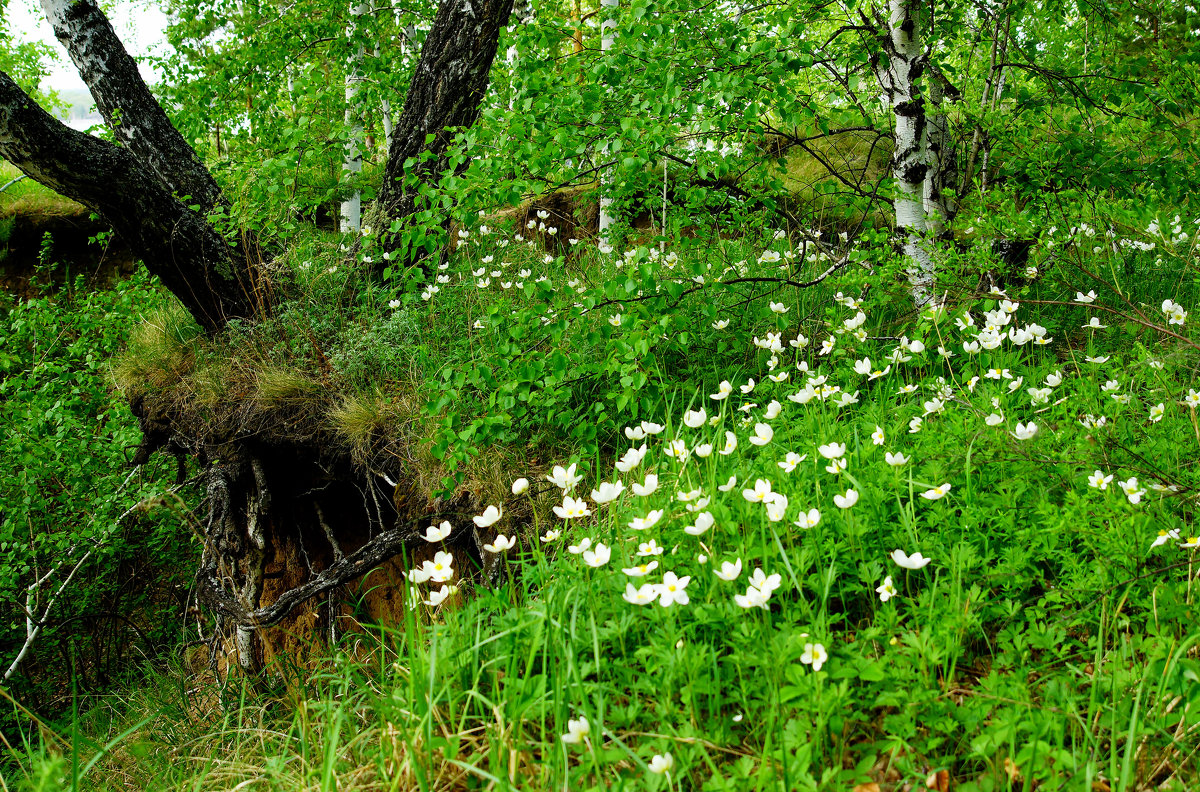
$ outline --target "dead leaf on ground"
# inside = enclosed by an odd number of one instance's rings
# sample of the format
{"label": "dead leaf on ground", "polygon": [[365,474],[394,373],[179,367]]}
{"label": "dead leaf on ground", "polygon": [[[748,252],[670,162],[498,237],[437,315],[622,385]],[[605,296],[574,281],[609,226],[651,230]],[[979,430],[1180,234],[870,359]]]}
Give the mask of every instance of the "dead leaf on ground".
{"label": "dead leaf on ground", "polygon": [[949,792],[950,786],[950,777],[947,770],[940,770],[930,774],[926,780],[926,784],[927,788],[941,792]]}

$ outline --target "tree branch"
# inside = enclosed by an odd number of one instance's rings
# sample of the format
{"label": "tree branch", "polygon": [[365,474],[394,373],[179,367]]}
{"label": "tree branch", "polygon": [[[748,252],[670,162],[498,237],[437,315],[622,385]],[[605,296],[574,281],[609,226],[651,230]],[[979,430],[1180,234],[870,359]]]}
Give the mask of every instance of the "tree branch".
{"label": "tree branch", "polygon": [[[513,0],[442,0],[431,28],[425,40],[389,146],[383,182],[370,224],[385,231],[383,242],[386,253],[399,253],[405,266],[423,259],[424,251],[404,239],[404,234],[390,232],[392,225],[404,227],[421,208],[420,186],[432,184],[450,167],[450,147],[459,132],[472,126],[479,113],[501,32],[512,12]],[[380,272],[389,264],[381,256]],[[468,164],[464,161],[456,170],[464,170]]]}
{"label": "tree branch", "polygon": [[[305,583],[283,593],[269,605],[249,611],[225,589],[218,577],[218,565],[215,553],[198,570],[196,579],[199,596],[210,607],[232,620],[240,629],[253,630],[277,624],[289,615],[292,610],[307,600],[347,583],[394,557],[409,545],[419,544],[424,540],[412,529],[416,524],[431,519],[428,514],[403,526],[380,534],[352,554],[343,557]],[[449,515],[435,514],[432,519]]]}
{"label": "tree branch", "polygon": [[101,214],[209,333],[219,332],[230,318],[255,318],[265,313],[271,301],[255,263],[238,257],[203,217],[187,208],[160,179],[149,173],[130,151],[73,130],[55,119],[25,94],[8,75],[0,71],[0,154],[33,179]]}
{"label": "tree branch", "polygon": [[142,79],[135,61],[126,51],[107,18],[92,0],[41,0],[41,6],[59,41],[66,49],[95,101],[97,108],[119,141],[141,162],[179,196],[190,196],[192,203],[199,204],[203,215],[228,204],[218,185],[152,95]]}

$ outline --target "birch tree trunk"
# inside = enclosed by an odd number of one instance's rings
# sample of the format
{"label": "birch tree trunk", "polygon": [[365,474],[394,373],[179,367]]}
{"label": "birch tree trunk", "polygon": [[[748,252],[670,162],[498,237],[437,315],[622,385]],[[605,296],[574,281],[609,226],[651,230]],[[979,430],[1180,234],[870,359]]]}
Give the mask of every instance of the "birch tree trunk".
{"label": "birch tree trunk", "polygon": [[924,307],[930,300],[937,270],[926,238],[928,233],[924,200],[925,178],[929,168],[929,146],[925,102],[919,83],[926,61],[917,28],[915,0],[890,0],[886,31],[879,39],[887,59],[886,64],[877,58],[875,64],[876,75],[894,115],[894,150],[892,172],[895,189],[894,206],[897,230],[904,238],[903,248],[911,291],[917,307]]}
{"label": "birch tree trunk", "polygon": [[923,184],[923,199],[927,230],[931,239],[941,239],[957,211],[957,197],[955,192],[957,185],[957,159],[951,135],[949,118],[946,111],[946,104],[956,98],[957,92],[945,83],[942,77],[931,70],[929,86],[930,103],[934,112],[929,116],[927,133],[929,165]]}
{"label": "birch tree trunk", "polygon": [[[609,194],[611,187],[611,175],[602,169],[600,179],[600,186],[601,196],[599,202],[599,249],[606,254],[612,252],[612,247],[609,241],[609,231],[615,221],[609,211],[613,200]],[[604,18],[601,23],[601,53],[607,53],[612,49],[615,43],[617,22],[616,17],[619,0],[601,0],[602,9]]]}
{"label": "birch tree trunk", "polygon": [[[175,195],[183,190],[164,182],[134,155],[134,146],[119,147],[76,131],[56,120],[27,96],[6,73],[0,72],[0,155],[36,181],[102,215],[145,264],[183,304],[203,328],[210,333],[220,332],[231,318],[254,319],[269,311],[270,300],[256,266],[228,244],[204,217],[188,208]],[[137,135],[139,146],[148,142]]]}
{"label": "birch tree trunk", "polygon": [[199,204],[203,213],[228,204],[221,190],[188,143],[176,129],[142,80],[136,63],[124,48],[108,20],[92,0],[41,0],[42,9],[60,43],[66,48],[81,77],[92,95],[98,109],[118,141],[177,195],[190,197],[191,204]]}
{"label": "birch tree trunk", "polygon": [[[345,85],[345,123],[349,133],[344,160],[342,166],[343,181],[355,184],[352,195],[340,204],[340,231],[344,233],[357,232],[361,229],[361,191],[358,187],[357,180],[362,170],[363,127],[360,108],[356,100],[363,77],[361,69],[365,49],[359,43],[352,51],[346,66]],[[352,42],[357,38],[360,18],[367,12],[367,5],[355,2],[350,9],[351,18],[348,34]]]}
{"label": "birch tree trunk", "polygon": [[[383,183],[372,217],[372,226],[382,230],[382,244],[391,261],[405,267],[422,261],[427,251],[420,246],[425,229],[413,227],[412,217],[425,207],[421,192],[434,186],[450,167],[450,147],[459,131],[469,128],[478,117],[502,30],[512,13],[513,0],[443,0],[423,46],[390,145]],[[389,265],[385,259],[376,265],[379,273]],[[468,166],[465,161],[456,165],[459,172]]]}

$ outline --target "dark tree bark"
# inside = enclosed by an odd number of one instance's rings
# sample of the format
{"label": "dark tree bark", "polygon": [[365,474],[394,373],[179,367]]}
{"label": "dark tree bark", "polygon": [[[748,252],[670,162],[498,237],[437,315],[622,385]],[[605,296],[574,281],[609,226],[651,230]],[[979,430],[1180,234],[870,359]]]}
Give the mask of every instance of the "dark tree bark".
{"label": "dark tree bark", "polygon": [[6,73],[0,72],[0,154],[31,178],[101,214],[209,333],[219,332],[230,318],[252,319],[262,315],[268,303],[255,267],[237,255],[205,219],[178,200],[167,186],[149,172],[129,149],[118,147],[72,129],[57,121],[27,96]]}
{"label": "dark tree bark", "polygon": [[[449,150],[456,133],[471,126],[478,117],[502,29],[512,13],[513,0],[447,0],[442,2],[426,39],[390,143],[382,188],[372,215],[372,224],[382,229],[395,228],[399,231],[383,234],[384,251],[400,254],[408,265],[422,259],[426,252],[406,246],[404,232],[410,218],[421,209],[420,187],[435,183],[449,167]],[[388,262],[379,262],[380,272]],[[427,136],[434,135],[427,145]]]}
{"label": "dark tree bark", "polygon": [[229,205],[218,185],[187,142],[174,126],[142,80],[136,63],[124,48],[108,20],[92,0],[41,0],[41,6],[59,41],[66,49],[96,103],[97,108],[119,141],[142,163],[180,197],[190,196],[189,204],[199,205],[202,214]]}

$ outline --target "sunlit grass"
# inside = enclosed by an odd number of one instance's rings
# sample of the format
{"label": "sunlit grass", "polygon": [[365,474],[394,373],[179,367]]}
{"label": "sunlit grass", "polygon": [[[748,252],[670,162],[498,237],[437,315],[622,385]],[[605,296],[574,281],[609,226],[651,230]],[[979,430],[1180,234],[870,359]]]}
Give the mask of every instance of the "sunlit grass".
{"label": "sunlit grass", "polygon": [[[351,630],[307,683],[250,692],[231,679],[218,707],[213,679],[158,669],[146,695],[108,703],[36,738],[9,758],[22,786],[46,790],[70,772],[72,744],[86,764],[113,741],[78,784],[93,789],[855,789],[953,788],[1188,789],[1197,782],[1199,632],[1196,628],[1197,351],[1192,316],[1178,317],[1167,298],[1193,309],[1191,242],[1178,234],[1114,233],[1112,255],[1081,227],[1043,236],[1028,266],[1002,295],[949,279],[946,311],[916,315],[886,249],[850,239],[819,252],[771,231],[659,255],[643,247],[549,259],[517,229],[471,229],[448,266],[412,284],[378,289],[346,319],[345,262],[300,268],[305,324],[290,337],[277,326],[230,340],[228,349],[252,350],[260,397],[273,403],[315,396],[297,361],[322,360],[327,420],[359,456],[420,425],[433,458],[478,457],[469,485],[505,515],[453,520],[452,530],[516,538],[487,583],[471,558],[454,558],[432,578],[416,573],[405,624]],[[172,368],[185,341],[162,325],[136,343]],[[818,285],[798,290],[781,281],[812,279],[840,260],[855,262]],[[520,476],[533,484],[518,495],[507,489]]]}
{"label": "sunlit grass", "polygon": [[0,160],[0,187],[8,186],[0,195],[0,217],[7,217],[19,214],[37,216],[70,215],[78,214],[85,211],[81,205],[60,195],[28,178],[18,178],[23,175],[17,168],[6,161]]}

